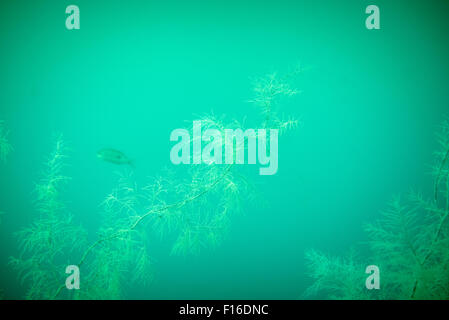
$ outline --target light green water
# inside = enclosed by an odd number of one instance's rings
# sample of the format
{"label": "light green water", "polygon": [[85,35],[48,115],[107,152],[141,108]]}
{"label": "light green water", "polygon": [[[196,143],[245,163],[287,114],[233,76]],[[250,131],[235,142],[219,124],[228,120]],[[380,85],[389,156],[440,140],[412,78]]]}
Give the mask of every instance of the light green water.
{"label": "light green water", "polygon": [[[0,3],[0,119],[12,150],[0,164],[0,269],[0,289],[5,299],[51,298],[65,281],[65,266],[79,263],[91,244],[114,235],[88,252],[81,268],[81,298],[173,299],[299,299],[313,282],[304,253],[311,249],[342,258],[355,247],[362,280],[344,281],[357,291],[354,295],[336,293],[339,297],[362,298],[366,265],[382,265],[389,253],[374,253],[365,243],[374,236],[365,231],[365,224],[377,221],[393,196],[417,189],[426,200],[434,197],[432,166],[438,163],[434,152],[440,150],[436,135],[448,109],[449,58],[447,9],[446,1],[375,1],[381,11],[381,30],[365,29],[365,8],[373,1],[228,1],[224,2],[160,1],[73,1],[81,10],[81,29],[69,31],[65,28],[65,9],[68,3],[57,1],[14,1]],[[276,73],[279,81],[301,62],[304,71],[284,81],[301,93],[275,101],[280,117],[300,119],[300,125],[279,137],[279,169],[274,176],[259,176],[259,165],[212,166],[174,165],[170,162],[170,134],[174,129],[191,126],[193,121],[214,116],[228,126],[236,119],[247,128],[262,128],[266,117],[250,100],[257,96],[253,89],[267,75]],[[402,291],[386,297],[377,291],[370,298],[406,298],[416,279],[429,278],[445,269],[447,256],[445,249],[418,245],[434,235],[439,221],[436,217],[429,223],[419,219],[413,233],[426,232],[427,239],[411,240],[421,261],[431,251],[432,255],[419,272],[409,264],[410,251],[397,246],[397,268],[380,269],[385,281],[402,272],[405,280],[399,283]],[[134,168],[98,160],[97,151],[107,147],[119,150],[134,161]],[[447,221],[443,220],[438,246],[447,243]],[[58,140],[65,142],[59,157],[49,164]],[[64,288],[56,298],[73,298]],[[329,298],[328,292],[319,291],[314,297]],[[129,230],[145,213],[155,211]],[[418,286],[421,297],[433,297]],[[352,269],[343,263],[342,274]],[[268,127],[276,125],[272,113]],[[34,225],[36,229],[16,234]],[[71,178],[60,184],[60,176]]]}

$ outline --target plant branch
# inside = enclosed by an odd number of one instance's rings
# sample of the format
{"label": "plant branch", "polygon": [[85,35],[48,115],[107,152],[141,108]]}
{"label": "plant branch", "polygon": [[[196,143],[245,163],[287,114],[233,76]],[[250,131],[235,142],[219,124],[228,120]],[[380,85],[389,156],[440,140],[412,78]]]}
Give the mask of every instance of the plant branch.
{"label": "plant branch", "polygon": [[[102,243],[115,239],[122,235],[130,232],[136,228],[140,224],[149,216],[153,214],[162,212],[176,208],[180,208],[193,201],[197,199],[211,191],[220,181],[222,181],[229,172],[233,164],[231,164],[226,167],[223,174],[212,183],[206,188],[202,191],[197,194],[187,198],[181,201],[176,202],[157,209],[151,210],[146,213],[137,219],[131,226],[126,229],[119,230],[111,235],[104,238],[100,238],[90,245],[85,251],[80,261],[77,266],[81,267],[92,250]],[[59,287],[54,296],[53,299],[57,298],[62,290],[65,286],[65,284]]]}

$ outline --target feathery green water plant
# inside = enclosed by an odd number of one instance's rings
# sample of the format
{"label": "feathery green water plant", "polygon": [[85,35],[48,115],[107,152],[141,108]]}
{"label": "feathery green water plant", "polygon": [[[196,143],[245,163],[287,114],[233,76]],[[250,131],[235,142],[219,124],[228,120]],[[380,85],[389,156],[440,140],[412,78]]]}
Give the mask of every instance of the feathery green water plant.
{"label": "feathery green water plant", "polygon": [[365,279],[365,267],[358,260],[354,252],[345,257],[331,256],[316,250],[311,249],[306,251],[306,261],[309,275],[315,282],[307,289],[303,296],[306,298],[315,297],[346,300],[361,299],[371,299],[370,292],[363,286]]}
{"label": "feathery green water plant", "polygon": [[[320,293],[328,297],[359,299],[369,298],[384,299],[449,299],[449,227],[449,174],[447,156],[449,152],[449,122],[445,120],[438,133],[439,149],[436,155],[437,160],[434,166],[433,172],[435,179],[432,199],[426,199],[421,193],[411,192],[405,197],[394,197],[377,222],[367,225],[365,229],[370,239],[369,244],[371,251],[370,261],[378,265],[381,271],[382,290],[374,290],[368,295],[367,291],[364,286],[363,269],[358,268],[350,272],[345,270],[352,270],[355,263],[352,259],[336,258],[328,259],[322,254],[307,254],[306,258],[314,283],[311,288],[314,293]],[[329,287],[335,288],[336,296],[328,296]],[[364,260],[359,258],[357,264]],[[342,263],[342,261],[352,261],[349,263]]]}
{"label": "feathery green water plant", "polygon": [[[89,273],[90,292],[102,288],[98,294],[103,296],[105,292],[110,292],[112,297],[120,295],[120,275],[117,270],[126,269],[126,264],[138,261],[137,269],[134,274],[145,274],[152,265],[145,242],[147,229],[155,231],[162,237],[173,235],[175,239],[171,251],[175,255],[199,254],[203,248],[212,248],[221,243],[228,228],[231,214],[239,211],[242,198],[251,190],[251,186],[245,178],[234,169],[232,165],[219,165],[211,163],[206,165],[194,165],[189,167],[187,175],[165,172],[139,191],[134,185],[119,183],[119,189],[109,195],[104,203],[110,212],[108,216],[111,221],[97,241],[87,248],[78,264],[80,267],[90,258],[89,268],[94,272]],[[288,129],[294,127],[297,121],[291,120],[282,122],[274,113],[274,106],[279,107],[277,102],[280,95],[291,96],[298,93],[287,84],[288,77],[278,79],[277,75],[270,75],[259,80],[256,101],[265,99],[270,101],[263,104],[272,108],[269,115],[264,110],[265,122],[264,127]],[[200,119],[204,129],[213,128],[222,132],[224,128],[243,127],[236,120],[226,123],[212,115],[206,115]],[[111,273],[116,275],[102,280],[102,275]],[[142,203],[147,203],[146,211],[141,211]],[[62,285],[55,294],[56,299],[63,287]],[[212,211],[210,203],[215,203]],[[139,225],[144,226],[137,231]],[[180,181],[179,176],[185,177]],[[271,84],[266,83],[269,78]]]}
{"label": "feathery green water plant", "polygon": [[[176,184],[180,188],[175,188],[179,194],[184,194],[183,200],[168,204],[161,198],[155,199],[153,194],[149,199],[155,200],[155,205],[144,214],[138,215],[139,211],[135,209],[136,199],[141,197],[136,193],[135,198],[131,197],[129,193],[132,189],[119,184],[119,193],[117,190],[107,197],[104,204],[107,208],[113,208],[110,213],[112,217],[119,212],[126,213],[123,218],[110,219],[110,224],[106,222],[99,239],[90,245],[84,252],[77,266],[81,268],[87,263],[88,274],[84,281],[88,287],[85,292],[75,293],[84,298],[106,299],[111,298],[116,299],[121,296],[121,279],[128,281],[127,275],[133,274],[139,277],[138,270],[146,271],[140,276],[144,277],[148,271],[147,267],[138,266],[132,273],[127,266],[135,264],[136,260],[151,266],[151,261],[147,254],[147,249],[144,245],[149,224],[156,219],[164,220],[168,216],[172,219],[171,215],[176,215],[179,220],[178,224],[182,227],[181,235],[175,243],[172,252],[189,253],[195,253],[199,247],[197,242],[187,241],[182,236],[186,234],[187,224],[183,224],[188,220],[186,211],[195,201],[196,205],[191,211],[197,210],[199,204],[203,201],[206,194],[211,193],[230,171],[229,165],[221,175],[217,177],[210,184],[204,185],[198,190],[197,186],[198,182],[196,178],[192,178],[193,182],[189,184],[196,193],[181,183]],[[60,285],[52,298],[57,298],[66,285]],[[146,189],[159,188],[161,181],[157,179],[155,186],[149,185]],[[137,230],[137,227],[142,225],[148,227]],[[120,196],[123,191],[126,197]],[[135,253],[139,254],[136,259]]]}
{"label": "feathery green water plant", "polygon": [[283,97],[291,97],[300,93],[300,91],[292,86],[292,79],[296,77],[304,71],[304,68],[299,64],[291,71],[283,76],[279,76],[278,73],[272,73],[254,80],[254,87],[253,85],[254,98],[248,101],[254,104],[259,110],[264,119],[261,127],[266,128],[279,129],[281,133],[287,130],[295,128],[299,125],[299,120],[292,117],[283,118],[279,114],[279,107]]}
{"label": "feathery green water plant", "polygon": [[[89,299],[117,299],[122,297],[125,284],[133,281],[143,284],[151,283],[153,266],[149,245],[150,233],[156,233],[165,239],[172,239],[171,255],[199,254],[204,249],[214,248],[222,242],[230,224],[231,216],[242,209],[242,202],[253,194],[253,188],[246,177],[232,164],[222,165],[212,163],[190,166],[180,175],[178,171],[186,168],[176,168],[171,175],[166,172],[154,178],[144,188],[139,188],[134,181],[132,172],[125,172],[120,176],[118,185],[102,202],[103,222],[98,239],[86,247],[85,242],[79,240],[85,238],[85,231],[73,224],[67,209],[59,197],[61,188],[69,179],[61,174],[65,158],[63,141],[59,138],[55,151],[48,161],[43,180],[36,186],[37,206],[40,216],[33,224],[18,234],[21,245],[21,254],[19,258],[11,258],[11,264],[17,268],[21,277],[29,286],[27,297],[33,299],[62,298]],[[278,116],[280,97],[295,95],[298,91],[290,87],[289,78],[273,74],[258,80],[254,102],[262,107],[263,121],[262,127],[284,130],[296,127],[298,121],[293,119],[283,120]],[[62,263],[74,264],[72,257],[78,254],[80,258],[77,264],[82,273],[82,290],[64,291],[65,285]],[[201,118],[204,128],[214,128],[222,132],[226,128],[238,127],[244,129],[243,125],[234,120],[227,122],[210,114]]]}
{"label": "feathery green water plant", "polygon": [[138,283],[145,286],[152,282],[153,275],[152,271],[153,267],[148,245],[149,232],[145,227],[140,230],[129,230],[125,232],[121,227],[134,223],[139,217],[139,212],[143,211],[145,198],[135,182],[132,172],[125,171],[124,173],[119,173],[119,181],[117,187],[106,197],[101,206],[103,213],[103,223],[100,229],[100,242],[96,242],[90,247],[91,255],[85,254],[78,266],[87,265],[83,268],[84,280],[84,289],[76,292],[77,298],[84,299],[118,299],[123,297],[123,288],[125,284]]}
{"label": "feathery green water plant", "polygon": [[22,283],[28,287],[26,298],[31,299],[49,299],[53,297],[55,287],[65,282],[65,274],[60,272],[68,265],[72,255],[85,246],[86,233],[84,229],[73,222],[73,216],[69,213],[60,196],[60,191],[69,178],[62,173],[65,164],[66,150],[62,137],[58,137],[55,149],[47,161],[41,180],[36,186],[36,207],[39,214],[30,225],[17,233],[20,251],[19,257],[10,257],[10,264],[17,269]]}

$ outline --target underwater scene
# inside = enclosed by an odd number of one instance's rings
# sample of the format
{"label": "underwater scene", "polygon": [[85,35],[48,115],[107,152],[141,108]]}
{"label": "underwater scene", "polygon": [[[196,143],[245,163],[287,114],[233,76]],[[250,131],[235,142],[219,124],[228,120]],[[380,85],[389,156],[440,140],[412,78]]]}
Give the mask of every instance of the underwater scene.
{"label": "underwater scene", "polygon": [[34,1],[17,0],[0,2],[0,300],[120,299],[129,300],[227,299],[312,300],[320,299],[367,300],[449,300],[449,1],[362,0],[170,1],[112,0]]}

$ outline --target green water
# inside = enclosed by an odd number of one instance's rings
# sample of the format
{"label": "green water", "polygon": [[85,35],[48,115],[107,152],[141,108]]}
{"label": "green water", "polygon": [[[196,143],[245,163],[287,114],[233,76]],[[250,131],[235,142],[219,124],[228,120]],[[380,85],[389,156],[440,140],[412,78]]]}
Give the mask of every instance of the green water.
{"label": "green water", "polygon": [[[177,171],[171,182],[179,186],[189,178],[190,164],[177,167],[170,162],[170,132],[212,112],[218,118],[245,120],[254,128],[263,121],[258,109],[247,101],[253,98],[254,79],[275,72],[286,75],[299,61],[306,69],[290,83],[302,93],[281,101],[282,113],[301,119],[301,126],[279,137],[279,168],[275,176],[258,175],[259,165],[234,166],[231,170],[243,175],[255,188],[241,195],[241,211],[230,214],[229,225],[220,244],[212,248],[206,245],[198,254],[170,254],[178,234],[176,230],[162,238],[154,234],[149,223],[135,229],[145,235],[144,243],[152,262],[152,282],[147,285],[131,281],[132,270],[120,270],[121,299],[297,299],[313,283],[307,272],[305,250],[312,248],[334,255],[343,255],[368,239],[363,225],[375,221],[393,195],[417,189],[427,197],[433,196],[431,169],[437,144],[435,134],[448,109],[449,47],[447,43],[449,2],[441,1],[375,1],[381,11],[381,30],[367,30],[365,9],[372,1],[243,1],[209,2],[95,1],[75,0],[81,11],[81,29],[68,31],[65,27],[65,1],[15,1],[0,4],[0,118],[9,132],[8,138],[13,150],[0,165],[0,211],[4,212],[0,225],[0,288],[5,299],[23,299],[32,280],[21,282],[17,271],[7,263],[10,256],[20,257],[19,239],[14,233],[29,226],[43,214],[36,209],[36,185],[42,177],[46,161],[55,147],[56,137],[62,133],[67,149],[63,174],[72,178],[60,188],[60,196],[75,223],[87,231],[87,243],[77,251],[57,257],[58,265],[77,264],[86,248],[102,236],[97,233],[104,225],[104,211],[100,205],[118,184],[118,173],[133,172],[133,180],[139,188],[146,186],[152,177],[165,174],[164,168]],[[102,161],[95,155],[101,148],[115,148],[134,160],[135,169]],[[211,196],[205,203],[191,205],[190,211],[215,209],[221,205]],[[376,264],[376,259],[362,249],[362,265]],[[136,215],[140,217],[147,209],[144,202]],[[169,203],[183,200],[171,195]],[[81,288],[84,280],[81,268]]]}

